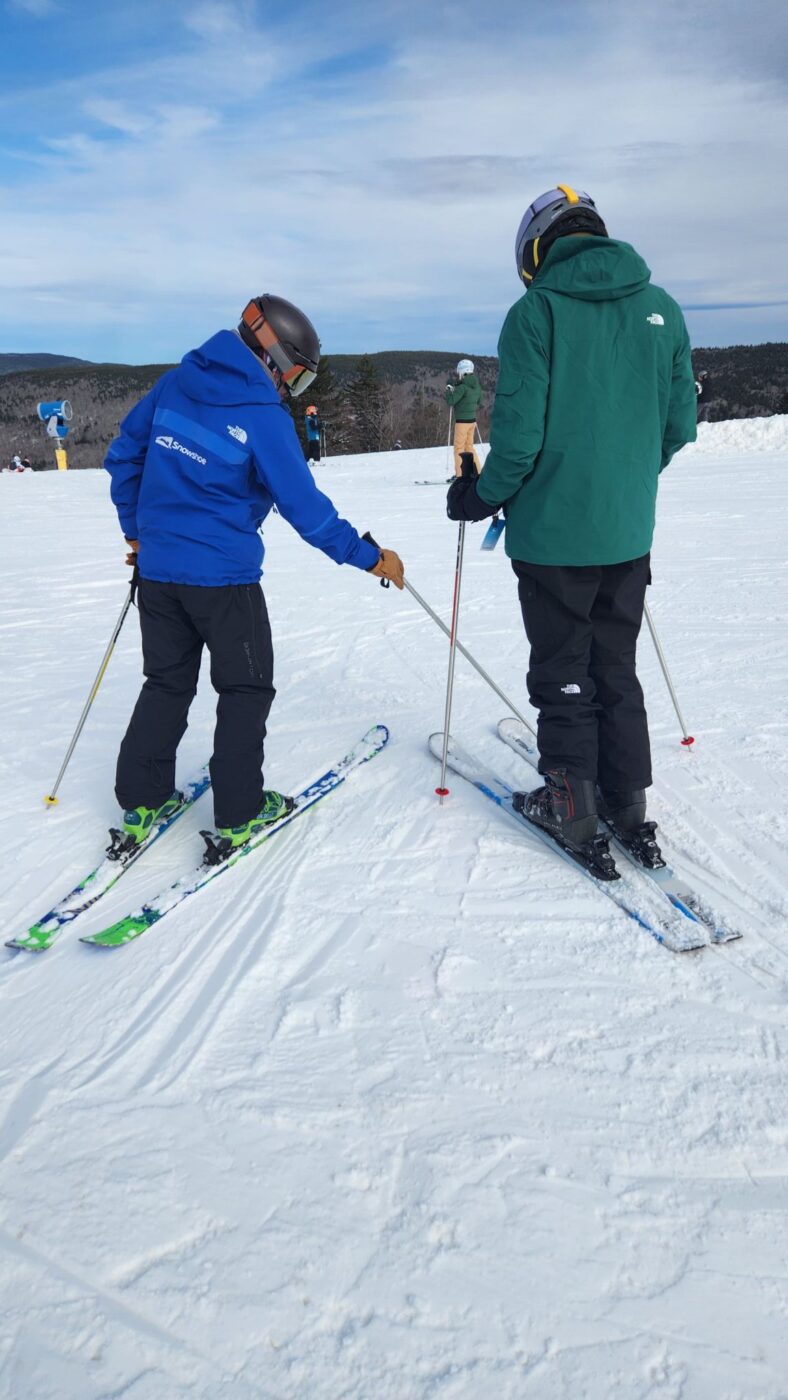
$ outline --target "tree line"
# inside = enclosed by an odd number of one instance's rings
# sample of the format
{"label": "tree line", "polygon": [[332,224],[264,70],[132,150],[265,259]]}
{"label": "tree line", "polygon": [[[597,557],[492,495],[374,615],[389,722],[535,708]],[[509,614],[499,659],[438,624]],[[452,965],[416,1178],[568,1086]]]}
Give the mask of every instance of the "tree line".
{"label": "tree line", "polygon": [[[375,354],[322,356],[316,379],[307,394],[292,402],[292,417],[303,443],[305,407],[314,402],[325,425],[328,456],[388,451],[395,447],[418,448],[446,444],[449,420],[443,393],[461,353],[400,351]],[[69,398],[74,406],[74,421],[66,444],[73,467],[99,467],[122,418],[169,366],[84,365],[72,360],[54,367],[0,374],[0,467],[16,453],[29,458],[35,468],[54,467],[54,452],[34,414],[38,400]],[[762,345],[693,350],[694,370],[707,369],[711,421],[788,413],[788,343],[769,343]],[[483,439],[487,440],[497,374],[497,360],[492,356],[472,356],[485,395],[477,417]]]}

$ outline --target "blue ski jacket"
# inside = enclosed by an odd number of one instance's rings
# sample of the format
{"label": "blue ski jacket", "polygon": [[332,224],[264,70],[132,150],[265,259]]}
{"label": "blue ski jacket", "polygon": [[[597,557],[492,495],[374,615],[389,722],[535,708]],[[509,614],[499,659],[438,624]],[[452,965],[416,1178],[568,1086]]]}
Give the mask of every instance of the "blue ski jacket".
{"label": "blue ski jacket", "polygon": [[263,366],[236,333],[224,330],[185,356],[178,367],[166,373],[126,416],[104,462],[111,477],[111,495],[125,537],[139,540],[139,575],[155,581],[208,586],[255,583],[261,575],[265,547],[258,531],[273,505],[306,541],[335,560],[367,571],[379,561],[379,550],[363,540],[318,487],[305,461],[292,420]]}

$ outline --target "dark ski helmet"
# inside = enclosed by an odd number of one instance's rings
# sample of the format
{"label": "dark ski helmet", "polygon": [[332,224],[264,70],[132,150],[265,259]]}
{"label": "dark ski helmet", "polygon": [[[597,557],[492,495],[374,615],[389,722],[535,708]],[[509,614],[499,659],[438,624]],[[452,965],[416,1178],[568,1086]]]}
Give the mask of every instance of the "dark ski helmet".
{"label": "dark ski helmet", "polygon": [[577,192],[569,185],[560,185],[535,199],[525,213],[518,229],[515,247],[518,276],[527,284],[533,280],[549,248],[557,237],[573,233],[586,233],[607,236],[607,231],[592,198],[584,192]]}
{"label": "dark ski helmet", "polygon": [[243,340],[275,373],[278,382],[294,397],[299,395],[315,380],[320,354],[320,343],[314,327],[305,314],[289,301],[271,294],[265,294],[251,300],[245,308],[238,329]]}

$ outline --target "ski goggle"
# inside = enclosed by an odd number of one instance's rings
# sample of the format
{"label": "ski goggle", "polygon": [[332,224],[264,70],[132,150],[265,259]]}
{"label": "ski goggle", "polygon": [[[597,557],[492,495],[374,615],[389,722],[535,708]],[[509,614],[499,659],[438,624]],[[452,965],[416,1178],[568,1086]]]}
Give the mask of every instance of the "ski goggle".
{"label": "ski goggle", "polygon": [[288,370],[283,370],[272,348],[269,353],[277,365],[283,381],[286,385],[290,394],[294,397],[300,396],[312,383],[316,377],[316,371],[297,365],[293,366]]}
{"label": "ski goggle", "polygon": [[295,362],[284,345],[279,339],[255,301],[250,301],[244,311],[242,319],[254,336],[261,348],[265,350],[276,367],[283,383],[293,397],[297,397],[307,389],[315,379],[317,370]]}

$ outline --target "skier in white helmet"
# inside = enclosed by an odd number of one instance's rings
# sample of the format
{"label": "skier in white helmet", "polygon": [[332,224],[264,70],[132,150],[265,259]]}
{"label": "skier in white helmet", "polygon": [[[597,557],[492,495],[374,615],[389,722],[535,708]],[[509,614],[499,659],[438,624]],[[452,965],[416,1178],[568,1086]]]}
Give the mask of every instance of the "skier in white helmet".
{"label": "skier in white helmet", "polygon": [[471,359],[463,358],[458,363],[456,369],[458,380],[457,385],[447,384],[445,394],[446,401],[454,412],[455,425],[454,430],[454,464],[456,476],[461,476],[461,454],[465,452],[472,453],[477,475],[481,468],[475,451],[476,417],[477,409],[482,396],[482,390]]}

